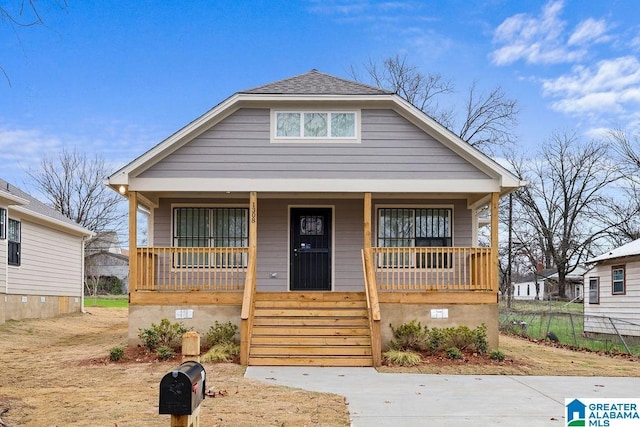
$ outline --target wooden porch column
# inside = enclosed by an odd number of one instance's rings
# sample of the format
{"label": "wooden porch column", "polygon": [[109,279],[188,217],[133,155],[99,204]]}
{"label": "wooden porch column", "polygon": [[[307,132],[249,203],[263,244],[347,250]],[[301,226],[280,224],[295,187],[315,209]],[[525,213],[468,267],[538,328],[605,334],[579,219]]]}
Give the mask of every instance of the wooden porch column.
{"label": "wooden porch column", "polygon": [[371,248],[372,225],[371,200],[371,193],[364,193],[364,218],[363,222],[364,228],[364,249],[366,250]]}
{"label": "wooden porch column", "polygon": [[499,287],[498,282],[498,244],[499,246],[498,237],[498,223],[499,193],[494,192],[491,196],[491,268],[491,282],[493,291],[498,292]]}
{"label": "wooden porch column", "polygon": [[129,283],[129,292],[137,290],[138,269],[137,244],[137,213],[138,201],[137,192],[133,191],[129,191],[128,195],[129,201],[129,210],[128,214],[129,218]]}
{"label": "wooden porch column", "polygon": [[256,290],[257,246],[257,192],[250,192],[249,209],[249,258],[247,268],[247,273],[244,286],[243,298],[241,310],[240,331],[241,340],[240,357],[240,363],[246,367],[249,362],[250,346],[252,334],[254,311],[254,301]]}

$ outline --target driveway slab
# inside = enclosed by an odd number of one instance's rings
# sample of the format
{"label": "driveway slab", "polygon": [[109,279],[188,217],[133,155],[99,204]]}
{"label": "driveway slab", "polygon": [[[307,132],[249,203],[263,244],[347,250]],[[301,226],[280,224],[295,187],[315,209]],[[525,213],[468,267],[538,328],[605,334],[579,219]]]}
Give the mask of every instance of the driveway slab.
{"label": "driveway slab", "polygon": [[314,391],[335,393],[344,396],[348,402],[352,426],[357,427],[386,426],[439,426],[448,427],[488,425],[507,426],[565,426],[564,413],[565,398],[640,398],[640,380],[636,378],[598,377],[551,377],[529,376],[445,375],[379,373],[373,368],[297,367],[258,367],[252,366],[247,368],[245,377],[269,383]]}

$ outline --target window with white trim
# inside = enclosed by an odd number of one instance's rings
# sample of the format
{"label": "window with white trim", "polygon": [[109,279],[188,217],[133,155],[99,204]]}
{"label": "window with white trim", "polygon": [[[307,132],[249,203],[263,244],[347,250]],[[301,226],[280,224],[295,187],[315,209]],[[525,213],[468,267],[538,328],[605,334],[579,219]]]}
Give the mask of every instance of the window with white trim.
{"label": "window with white trim", "polygon": [[21,262],[21,222],[16,220],[8,218],[8,229],[7,233],[8,247],[8,264],[15,266],[20,266]]}
{"label": "window with white trim", "polygon": [[0,208],[0,240],[6,239],[7,235],[7,209],[3,208]]}
{"label": "window with white trim", "polygon": [[357,140],[357,116],[356,112],[350,111],[276,111],[274,114],[274,138],[283,140],[292,139],[297,140],[301,139],[320,140]]}
{"label": "window with white trim", "polygon": [[599,304],[599,298],[600,288],[599,277],[590,277],[589,280],[589,304]]}
{"label": "window with white trim", "polygon": [[612,269],[612,295],[621,295],[626,293],[625,274],[625,266],[613,266]]}
{"label": "window with white trim", "polygon": [[[173,212],[173,247],[194,247],[235,248],[248,247],[248,208],[212,207],[174,207]],[[185,253],[178,252],[174,261],[174,267],[210,267],[225,268],[246,266],[247,261],[245,252],[235,253],[216,253],[210,257],[208,253],[203,254],[185,252]]]}
{"label": "window with white trim", "polygon": [[[452,247],[452,208],[378,208],[378,225],[377,246],[382,247]],[[449,254],[440,252],[441,253],[424,253],[415,260],[411,257],[405,257],[401,252],[391,260],[383,260],[383,264],[390,266],[406,267],[411,266],[431,268],[450,268],[452,260]]]}

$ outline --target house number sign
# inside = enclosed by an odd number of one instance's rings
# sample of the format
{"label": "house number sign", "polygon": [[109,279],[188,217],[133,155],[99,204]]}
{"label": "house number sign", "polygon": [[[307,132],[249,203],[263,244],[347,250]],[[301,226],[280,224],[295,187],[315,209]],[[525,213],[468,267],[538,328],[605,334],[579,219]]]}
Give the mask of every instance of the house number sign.
{"label": "house number sign", "polygon": [[250,209],[251,215],[251,223],[254,224],[256,223],[256,211],[257,213],[256,203],[252,201]]}

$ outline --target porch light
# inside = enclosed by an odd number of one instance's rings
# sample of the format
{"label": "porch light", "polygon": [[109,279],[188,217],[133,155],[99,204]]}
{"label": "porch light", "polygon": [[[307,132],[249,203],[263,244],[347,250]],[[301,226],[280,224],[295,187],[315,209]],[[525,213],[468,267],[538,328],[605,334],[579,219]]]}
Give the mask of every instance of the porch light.
{"label": "porch light", "polygon": [[124,185],[121,185],[119,188],[119,193],[123,195],[125,194],[127,189],[126,188]]}

